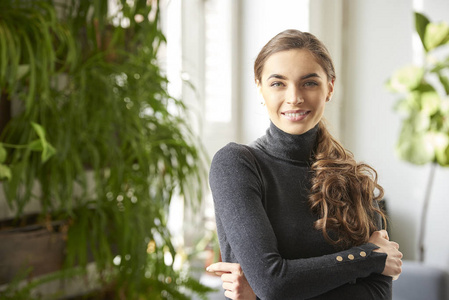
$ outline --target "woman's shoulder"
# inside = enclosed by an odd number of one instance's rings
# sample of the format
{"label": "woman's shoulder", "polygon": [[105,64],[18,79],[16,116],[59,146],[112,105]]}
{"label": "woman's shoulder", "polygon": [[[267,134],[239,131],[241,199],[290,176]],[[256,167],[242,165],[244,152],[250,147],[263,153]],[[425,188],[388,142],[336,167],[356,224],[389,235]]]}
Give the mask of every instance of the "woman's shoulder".
{"label": "woman's shoulder", "polygon": [[233,189],[237,189],[242,187],[242,183],[247,188],[251,182],[259,186],[259,182],[262,182],[260,167],[258,161],[254,155],[250,146],[234,143],[229,143],[218,151],[213,157],[209,174],[210,185],[212,189],[216,191],[225,187]]}
{"label": "woman's shoulder", "polygon": [[240,144],[234,142],[230,142],[215,153],[213,160],[217,160],[233,158],[252,157],[251,149],[248,145]]}
{"label": "woman's shoulder", "polygon": [[251,147],[247,145],[231,142],[216,152],[213,157],[211,167],[224,167],[237,168],[250,165],[253,166],[256,164],[256,159],[253,152]]}

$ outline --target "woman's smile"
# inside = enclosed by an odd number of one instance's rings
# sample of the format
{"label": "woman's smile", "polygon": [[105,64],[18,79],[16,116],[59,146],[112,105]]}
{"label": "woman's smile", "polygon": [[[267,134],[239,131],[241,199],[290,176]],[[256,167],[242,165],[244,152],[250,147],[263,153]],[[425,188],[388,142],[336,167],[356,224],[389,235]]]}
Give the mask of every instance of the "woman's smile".
{"label": "woman's smile", "polygon": [[305,119],[310,113],[312,111],[308,110],[291,110],[283,112],[280,114],[282,115],[287,119],[294,122],[297,121],[301,121]]}

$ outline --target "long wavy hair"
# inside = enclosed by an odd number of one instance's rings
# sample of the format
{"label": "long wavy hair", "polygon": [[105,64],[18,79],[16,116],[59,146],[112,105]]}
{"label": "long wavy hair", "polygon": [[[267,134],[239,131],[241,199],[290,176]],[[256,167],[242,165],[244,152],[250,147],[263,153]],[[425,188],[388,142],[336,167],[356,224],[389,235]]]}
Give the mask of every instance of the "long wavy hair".
{"label": "long wavy hair", "polygon": [[[347,150],[329,133],[323,120],[318,125],[317,139],[312,158],[311,170],[312,174],[309,201],[312,211],[318,215],[318,219],[314,224],[316,229],[321,230],[326,240],[333,244],[344,246],[360,245],[367,242],[374,231],[379,230],[378,223],[378,216],[382,217],[384,225],[386,223],[385,214],[380,210],[377,202],[383,198],[383,188],[378,184],[376,171],[367,164],[356,162],[351,152]],[[324,44],[313,35],[309,33],[296,30],[287,30],[280,33],[273,38],[263,47],[255,61],[254,72],[256,83],[261,81],[262,73],[265,62],[272,54],[293,49],[307,49],[315,58],[327,75],[329,81],[335,81],[336,77],[334,66],[329,53]]]}

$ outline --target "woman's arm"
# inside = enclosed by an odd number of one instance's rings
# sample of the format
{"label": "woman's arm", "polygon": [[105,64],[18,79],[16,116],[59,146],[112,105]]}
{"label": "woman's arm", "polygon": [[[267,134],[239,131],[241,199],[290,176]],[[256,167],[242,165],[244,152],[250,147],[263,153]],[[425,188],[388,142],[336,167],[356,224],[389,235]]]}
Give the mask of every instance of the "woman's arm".
{"label": "woman's arm", "polygon": [[[396,279],[401,272],[402,260],[401,262],[402,254],[398,254],[396,250],[399,246],[396,242],[389,242],[388,233],[384,230],[371,234],[370,242],[381,247],[374,251],[382,252],[387,254],[387,262],[382,276],[373,274],[363,279],[359,279],[356,284],[343,286],[317,297],[317,299],[341,299],[351,295],[356,295],[360,294],[360,290],[365,293],[369,290],[372,295],[371,299],[386,299],[391,298],[391,290],[385,291],[385,288],[389,289],[391,282],[391,278]],[[207,269],[208,272],[212,272],[221,277],[223,283],[222,286],[225,291],[224,295],[229,299],[238,300],[255,300],[256,296],[249,284],[239,263],[232,263],[220,262],[210,265]]]}
{"label": "woman's arm", "polygon": [[362,277],[366,277],[373,273],[382,273],[385,268],[386,254],[373,251],[379,247],[370,243],[333,254],[313,258],[289,260],[282,258],[277,248],[277,241],[269,220],[261,202],[263,189],[262,183],[255,159],[247,148],[234,144],[230,144],[215,155],[210,172],[210,183],[214,198],[217,224],[222,251],[232,256],[232,262],[240,262],[247,279],[256,294],[263,299],[293,299],[308,298],[319,295]]}

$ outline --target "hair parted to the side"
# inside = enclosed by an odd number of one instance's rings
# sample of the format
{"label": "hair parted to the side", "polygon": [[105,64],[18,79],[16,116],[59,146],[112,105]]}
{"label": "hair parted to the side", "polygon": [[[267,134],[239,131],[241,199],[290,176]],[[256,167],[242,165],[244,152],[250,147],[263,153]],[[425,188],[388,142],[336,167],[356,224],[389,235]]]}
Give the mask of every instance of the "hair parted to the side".
{"label": "hair parted to the side", "polygon": [[[315,228],[322,231],[325,238],[331,243],[343,246],[358,245],[366,243],[373,232],[382,229],[377,226],[376,216],[380,215],[386,225],[384,213],[378,207],[377,201],[381,200],[383,196],[383,189],[377,182],[377,172],[367,164],[356,162],[351,152],[347,151],[328,131],[322,119],[319,124],[319,128],[311,166],[312,177],[309,201],[312,211],[318,214],[319,218],[315,223]],[[275,36],[263,47],[255,61],[254,72],[256,83],[260,82],[265,62],[274,53],[295,49],[306,49],[314,56],[327,75],[329,81],[335,81],[336,75],[332,60],[328,51],[322,42],[310,33],[290,29],[282,32]]]}
{"label": "hair parted to the side", "polygon": [[272,54],[293,49],[305,49],[309,50],[328,76],[328,81],[332,81],[336,79],[335,71],[331,57],[327,49],[322,42],[313,35],[307,32],[303,32],[291,29],[289,30],[285,30],[274,37],[262,48],[257,57],[254,64],[254,70],[255,80],[260,82],[264,65],[266,61]]}

